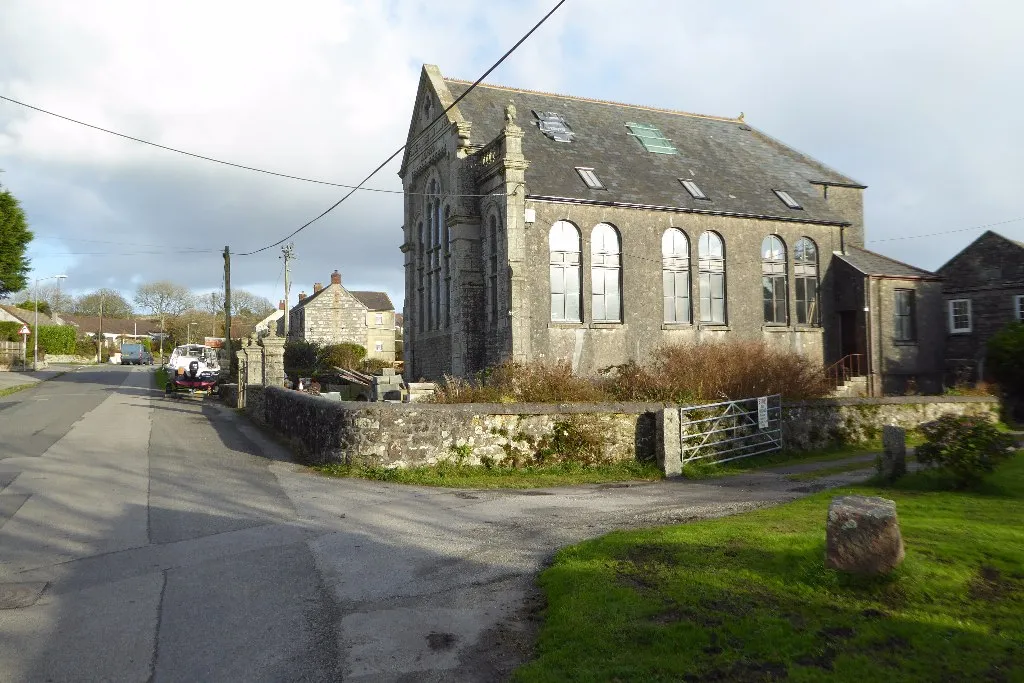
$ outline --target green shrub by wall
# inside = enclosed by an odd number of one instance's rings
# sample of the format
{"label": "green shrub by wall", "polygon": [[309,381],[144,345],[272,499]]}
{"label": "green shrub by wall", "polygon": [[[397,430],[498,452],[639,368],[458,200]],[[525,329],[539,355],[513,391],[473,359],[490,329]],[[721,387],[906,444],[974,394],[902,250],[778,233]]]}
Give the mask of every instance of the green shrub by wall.
{"label": "green shrub by wall", "polygon": [[49,354],[62,355],[67,355],[75,353],[77,335],[75,327],[70,326],[39,326],[39,348]]}

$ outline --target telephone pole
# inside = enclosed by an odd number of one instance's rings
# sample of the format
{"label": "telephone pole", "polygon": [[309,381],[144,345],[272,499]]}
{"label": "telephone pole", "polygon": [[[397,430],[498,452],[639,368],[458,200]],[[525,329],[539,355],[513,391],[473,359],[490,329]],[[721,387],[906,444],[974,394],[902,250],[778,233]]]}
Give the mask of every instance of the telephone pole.
{"label": "telephone pole", "polygon": [[230,370],[232,363],[231,322],[231,301],[230,260],[230,250],[229,246],[225,246],[224,251],[224,272],[225,294],[224,299],[225,321],[225,339],[224,348],[228,357],[228,367]]}
{"label": "telephone pole", "polygon": [[290,294],[290,261],[294,259],[294,244],[290,243],[282,248],[284,263],[284,280],[285,302],[285,309],[283,319],[284,336],[287,338],[289,333],[289,316]]}

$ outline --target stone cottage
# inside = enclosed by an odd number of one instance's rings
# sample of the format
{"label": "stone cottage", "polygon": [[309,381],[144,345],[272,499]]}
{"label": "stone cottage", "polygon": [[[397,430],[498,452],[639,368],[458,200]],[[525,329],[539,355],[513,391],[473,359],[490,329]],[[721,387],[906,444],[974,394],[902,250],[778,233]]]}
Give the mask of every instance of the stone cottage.
{"label": "stone cottage", "polygon": [[944,279],[942,290],[948,381],[970,381],[983,377],[986,344],[993,334],[1012,321],[1024,321],[1024,243],[1012,240],[992,231],[987,231],[957,254],[937,271]]}
{"label": "stone cottage", "polygon": [[855,349],[868,349],[868,317],[842,337],[834,266],[839,255],[864,247],[862,194],[865,186],[753,128],[742,118],[715,117],[481,84],[444,115],[443,111],[469,90],[470,82],[445,78],[436,66],[426,65],[422,72],[400,173],[405,191],[405,355],[409,376],[437,378],[447,373],[465,376],[504,360],[561,359],[582,373],[644,357],[660,345],[686,340],[757,339],[796,350],[823,364],[839,363]]}
{"label": "stone cottage", "polygon": [[314,284],[312,295],[300,294],[298,303],[289,312],[289,337],[326,344],[351,343],[363,346],[367,351],[367,357],[392,362],[396,357],[395,311],[388,294],[381,292],[348,290],[342,286],[340,273],[336,269],[331,275],[329,285],[325,287],[320,283]]}

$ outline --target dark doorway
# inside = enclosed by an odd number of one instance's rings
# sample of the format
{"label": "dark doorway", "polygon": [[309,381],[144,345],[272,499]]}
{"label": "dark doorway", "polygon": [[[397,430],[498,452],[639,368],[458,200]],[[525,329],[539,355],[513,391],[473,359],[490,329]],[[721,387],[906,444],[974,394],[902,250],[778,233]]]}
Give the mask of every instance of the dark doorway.
{"label": "dark doorway", "polygon": [[840,357],[844,358],[852,354],[863,353],[858,333],[857,316],[857,311],[840,311]]}

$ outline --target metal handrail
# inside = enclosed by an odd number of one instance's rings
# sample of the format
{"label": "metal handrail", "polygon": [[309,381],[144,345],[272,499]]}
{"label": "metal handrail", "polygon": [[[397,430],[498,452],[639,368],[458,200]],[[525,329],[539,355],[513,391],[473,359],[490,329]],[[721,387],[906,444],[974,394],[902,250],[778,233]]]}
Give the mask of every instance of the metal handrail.
{"label": "metal handrail", "polygon": [[863,369],[864,366],[862,354],[849,354],[828,367],[825,371],[827,376],[831,379],[834,387],[837,388],[841,386],[851,378],[864,376]]}

